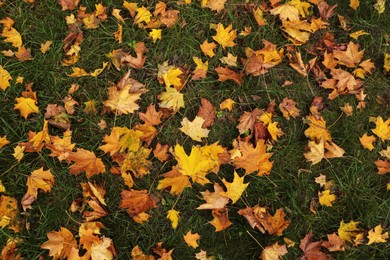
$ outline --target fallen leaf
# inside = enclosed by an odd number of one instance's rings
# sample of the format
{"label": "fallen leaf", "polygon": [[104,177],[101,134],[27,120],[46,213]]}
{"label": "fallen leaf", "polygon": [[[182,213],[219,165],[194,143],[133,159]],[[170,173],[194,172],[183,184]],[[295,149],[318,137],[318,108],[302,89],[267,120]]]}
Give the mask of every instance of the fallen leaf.
{"label": "fallen leaf", "polygon": [[14,149],[13,157],[14,155],[14,157],[18,162],[19,163],[24,156],[25,146],[22,147],[22,146],[17,145]]}
{"label": "fallen leaf", "polygon": [[321,248],[322,240],[314,242],[312,241],[314,236],[311,231],[304,237],[306,238],[302,239],[299,248],[304,252],[304,256],[308,259],[325,260],[331,259],[329,255],[321,251]]}
{"label": "fallen leaf", "polygon": [[189,230],[185,236],[183,236],[186,243],[189,247],[197,248],[199,246],[198,244],[198,240],[201,238],[199,234],[197,233],[192,234],[191,229],[190,232]]}
{"label": "fallen leaf", "polygon": [[208,136],[209,130],[204,128],[202,128],[202,126],[205,122],[205,121],[202,117],[196,116],[194,120],[193,121],[189,121],[187,117],[183,118],[182,123],[181,121],[182,126],[183,127],[179,128],[182,132],[189,136],[192,140],[200,142],[202,142],[202,138],[207,138]]}
{"label": "fallen leaf", "polygon": [[270,246],[265,247],[262,252],[260,257],[261,257],[262,260],[277,260],[288,253],[286,246],[287,245],[278,245],[278,242],[276,242],[276,243]]}
{"label": "fallen leaf", "polygon": [[211,225],[215,227],[215,232],[219,232],[224,230],[228,228],[229,226],[233,224],[229,219],[228,216],[228,209],[226,206],[225,208],[219,209],[212,209],[212,215],[214,218],[213,220],[209,222]]}
{"label": "fallen leaf", "polygon": [[14,109],[16,109],[20,111],[21,116],[27,119],[28,116],[33,113],[38,114],[39,114],[39,109],[37,105],[36,106],[37,101],[31,98],[20,97],[15,99],[17,103],[16,105],[15,103]]}
{"label": "fallen leaf", "polygon": [[330,190],[325,190],[320,193],[319,194],[319,201],[321,205],[325,206],[332,207],[332,203],[336,200],[336,196],[334,194],[330,194]]}
{"label": "fallen leaf", "polygon": [[290,116],[294,118],[298,117],[300,115],[300,111],[297,107],[296,109],[296,102],[292,99],[285,97],[279,105],[279,108],[283,114],[284,117],[288,120],[290,120]]}
{"label": "fallen leaf", "polygon": [[234,71],[226,67],[222,67],[220,66],[214,69],[217,72],[219,77],[218,80],[219,81],[223,82],[228,80],[232,80],[239,85],[241,85],[244,74],[243,72],[237,73]]}
{"label": "fallen leaf", "polygon": [[47,241],[42,244],[41,244],[40,248],[49,250],[49,256],[53,257],[54,259],[58,259],[58,258],[62,259],[68,257],[72,248],[78,248],[77,243],[72,233],[67,229],[63,227],[61,227],[60,231],[54,231],[47,233],[48,241]]}
{"label": "fallen leaf", "polygon": [[219,108],[220,106],[220,110],[222,110],[226,109],[230,111],[234,108],[233,107],[234,103],[235,103],[233,99],[229,98],[227,99],[226,99],[220,103]]}
{"label": "fallen leaf", "polygon": [[78,148],[76,152],[71,152],[68,157],[68,161],[69,160],[74,162],[73,166],[72,164],[69,169],[71,174],[75,174],[76,175],[80,173],[85,171],[86,173],[87,178],[89,178],[97,174],[106,172],[105,171],[105,167],[101,159],[96,157],[96,156],[93,152],[80,148]]}
{"label": "fallen leaf", "polygon": [[180,110],[180,108],[184,108],[184,95],[172,87],[166,87],[166,92],[162,92],[159,97],[160,101],[159,106],[162,108],[173,109],[174,113]]}
{"label": "fallen leaf", "polygon": [[[204,8],[208,8],[214,11],[217,11],[217,13],[223,10],[226,0],[202,0],[201,3],[201,7]],[[184,0],[187,1],[189,0]]]}
{"label": "fallen leaf", "polygon": [[216,112],[214,107],[212,103],[207,99],[206,98],[202,98],[201,101],[201,105],[197,114],[197,116],[202,118],[204,119],[204,123],[202,124],[202,128],[207,128],[213,125],[216,116]]}
{"label": "fallen leaf", "polygon": [[219,59],[221,62],[229,66],[236,67],[237,67],[237,56],[235,56],[228,52],[227,56],[224,57]]}
{"label": "fallen leaf", "polygon": [[377,167],[378,173],[379,174],[383,175],[387,173],[390,173],[390,161],[388,160],[381,160],[379,159],[374,162]]}
{"label": "fallen leaf", "polygon": [[159,39],[160,41],[162,38],[162,30],[160,29],[152,29],[152,30],[149,34],[149,35],[152,39],[154,43]]}
{"label": "fallen leaf", "polygon": [[318,163],[324,158],[325,154],[325,150],[323,140],[322,142],[322,138],[318,143],[315,141],[309,141],[308,144],[308,151],[304,153],[304,157],[313,164],[313,165]]}
{"label": "fallen leaf", "polygon": [[169,210],[168,209],[167,217],[171,222],[173,230],[174,229],[176,229],[179,223],[179,214],[180,212],[173,209]]}
{"label": "fallen leaf", "polygon": [[336,233],[332,233],[334,234],[328,234],[327,237],[328,237],[328,241],[323,241],[321,245],[321,246],[326,248],[327,249],[331,252],[340,251],[345,251],[344,243]]}
{"label": "fallen leaf", "polygon": [[49,50],[52,43],[52,41],[46,41],[46,42],[41,44],[40,51],[44,54]]}
{"label": "fallen leaf", "polygon": [[0,149],[4,147],[6,145],[11,143],[8,139],[7,141],[7,137],[5,134],[4,136],[0,138]]}
{"label": "fallen leaf", "polygon": [[231,199],[232,200],[232,204],[236,203],[237,201],[248,186],[249,184],[250,183],[244,184],[244,177],[246,176],[241,177],[238,175],[236,171],[234,173],[234,178],[232,182],[230,183],[225,180],[226,179],[221,179],[228,191],[224,192],[220,192],[220,195],[225,196]]}
{"label": "fallen leaf", "polygon": [[62,11],[71,10],[77,9],[76,8],[79,3],[79,0],[58,0],[58,2],[61,6],[62,7]]}
{"label": "fallen leaf", "polygon": [[368,149],[368,150],[372,151],[374,148],[373,141],[374,143],[377,139],[376,137],[372,135],[373,136],[368,136],[366,132],[362,137],[359,138],[360,142],[364,148]]}
{"label": "fallen leaf", "polygon": [[341,221],[338,231],[338,236],[344,241],[352,242],[355,237],[360,233],[360,229],[356,226],[358,226],[360,222],[351,221],[348,223],[343,222],[345,221]]}
{"label": "fallen leaf", "polygon": [[229,201],[229,198],[220,193],[224,192],[223,188],[217,183],[214,183],[214,192],[206,191],[201,193],[203,197],[203,198],[206,202],[198,207],[197,209],[199,210],[210,209],[223,209]]}
{"label": "fallen leaf", "polygon": [[340,107],[340,108],[344,113],[347,117],[352,116],[353,114],[353,108],[349,103],[345,103],[343,107]]}
{"label": "fallen leaf", "polygon": [[7,70],[5,70],[0,64],[0,87],[4,92],[10,85],[10,80],[12,80],[12,78]]}
{"label": "fallen leaf", "polygon": [[213,42],[209,43],[208,42],[206,39],[200,46],[201,49],[203,53],[211,58],[215,56],[214,49],[215,49],[217,45]]}
{"label": "fallen leaf", "polygon": [[385,121],[382,120],[384,119],[380,116],[379,115],[376,119],[376,120],[374,123],[376,124],[376,128],[372,129],[372,132],[378,136],[383,141],[390,140],[390,118],[389,118]]}
{"label": "fallen leaf", "polygon": [[178,171],[177,167],[173,167],[171,171],[166,173],[162,175],[164,179],[159,181],[157,188],[158,190],[162,190],[168,187],[170,187],[170,191],[169,192],[173,195],[180,195],[186,187],[191,187],[191,183],[188,176],[184,175],[183,175]]}
{"label": "fallen leaf", "polygon": [[208,67],[208,61],[207,61],[203,63],[202,59],[201,59],[197,57],[193,57],[193,60],[197,66],[194,71],[193,73],[192,80],[197,80],[206,78]]}
{"label": "fallen leaf", "polygon": [[382,226],[380,224],[373,229],[369,230],[368,235],[368,237],[367,237],[369,240],[367,244],[368,245],[375,243],[383,243],[387,242],[387,239],[389,236],[388,232],[386,232],[382,234],[383,230]]}
{"label": "fallen leaf", "polygon": [[128,190],[122,190],[121,195],[121,200],[119,206],[120,208],[125,209],[130,216],[130,217],[134,217],[149,210],[151,208],[156,208],[157,206],[157,200],[151,195],[148,194],[150,193],[146,190],[137,190],[132,189]]}
{"label": "fallen leaf", "polygon": [[359,0],[350,0],[350,7],[354,9],[354,10],[358,10],[357,9],[359,6],[360,5]]}
{"label": "fallen leaf", "polygon": [[359,38],[357,37],[361,37],[359,36],[370,34],[368,33],[363,30],[359,30],[359,31],[354,32],[348,35],[350,36],[350,37],[355,39],[356,40]]}

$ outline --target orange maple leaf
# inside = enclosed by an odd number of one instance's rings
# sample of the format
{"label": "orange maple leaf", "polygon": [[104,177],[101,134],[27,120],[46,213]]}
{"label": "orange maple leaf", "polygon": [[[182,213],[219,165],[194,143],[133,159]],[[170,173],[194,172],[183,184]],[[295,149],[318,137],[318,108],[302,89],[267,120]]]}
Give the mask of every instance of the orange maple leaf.
{"label": "orange maple leaf", "polygon": [[76,152],[71,152],[68,157],[69,160],[74,162],[74,164],[70,166],[70,173],[73,174],[78,174],[85,171],[86,173],[87,178],[89,178],[96,174],[103,173],[105,172],[105,167],[101,159],[96,157],[96,156],[93,152],[80,148],[78,148]]}

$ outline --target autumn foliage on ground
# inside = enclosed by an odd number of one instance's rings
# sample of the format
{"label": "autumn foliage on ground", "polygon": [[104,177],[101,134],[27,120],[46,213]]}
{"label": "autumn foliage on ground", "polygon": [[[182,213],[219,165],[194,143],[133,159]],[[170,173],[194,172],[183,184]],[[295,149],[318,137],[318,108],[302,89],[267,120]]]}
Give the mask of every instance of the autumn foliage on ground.
{"label": "autumn foliage on ground", "polygon": [[[1,43],[0,87],[2,119],[0,138],[0,209],[2,259],[186,259],[289,258],[314,259],[353,258],[388,255],[390,168],[390,32],[359,18],[366,11],[379,26],[390,22],[386,1],[378,0],[367,3],[351,0],[341,4],[331,0],[245,1],[214,0],[146,1],[98,1],[92,4],[82,0],[54,0],[46,5],[40,0],[2,1],[0,5]],[[38,23],[48,19],[41,27],[29,23],[28,14]],[[45,9],[48,15],[39,19]]]}

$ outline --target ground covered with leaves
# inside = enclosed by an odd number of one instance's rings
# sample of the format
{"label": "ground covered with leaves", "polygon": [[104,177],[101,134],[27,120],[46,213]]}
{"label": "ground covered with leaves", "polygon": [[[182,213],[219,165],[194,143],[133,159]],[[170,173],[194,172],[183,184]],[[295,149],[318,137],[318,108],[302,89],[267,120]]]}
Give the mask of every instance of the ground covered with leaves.
{"label": "ground covered with leaves", "polygon": [[213,0],[146,1],[28,0],[0,0],[1,43],[0,89],[0,240],[2,259],[244,259],[386,259],[390,254],[388,242],[390,198],[390,124],[390,14],[385,1],[282,0],[247,1]]}

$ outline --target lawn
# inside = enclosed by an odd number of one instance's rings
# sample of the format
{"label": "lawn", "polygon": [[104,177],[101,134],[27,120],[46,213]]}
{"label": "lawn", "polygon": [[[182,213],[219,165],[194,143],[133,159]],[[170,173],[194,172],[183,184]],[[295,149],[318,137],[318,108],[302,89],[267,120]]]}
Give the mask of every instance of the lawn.
{"label": "lawn", "polygon": [[390,212],[390,139],[390,7],[380,0],[366,1],[267,0],[263,1],[201,0],[124,2],[111,0],[94,1],[84,0],[0,0],[1,49],[0,86],[0,245],[3,259],[233,259],[387,259],[390,254],[388,239]]}

